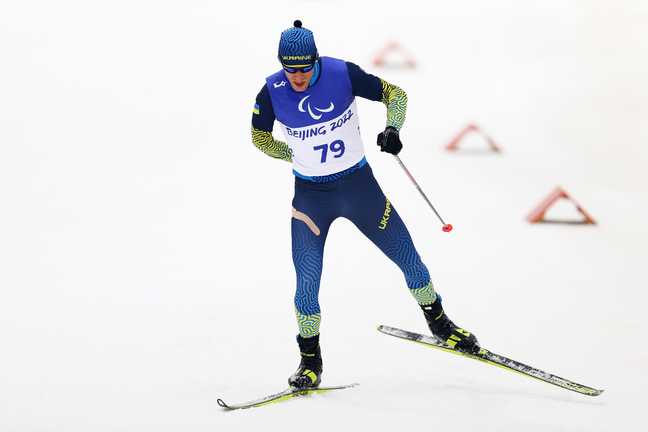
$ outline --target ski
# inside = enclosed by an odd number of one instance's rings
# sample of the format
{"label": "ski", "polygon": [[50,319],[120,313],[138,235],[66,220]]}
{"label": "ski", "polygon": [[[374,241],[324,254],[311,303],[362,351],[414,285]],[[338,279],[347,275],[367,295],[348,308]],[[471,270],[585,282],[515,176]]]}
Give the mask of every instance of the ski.
{"label": "ski", "polygon": [[604,390],[595,389],[552,374],[527,365],[517,361],[495,353],[483,348],[476,354],[472,354],[455,349],[445,344],[434,337],[420,334],[387,326],[381,325],[377,328],[382,333],[407,340],[420,343],[424,345],[462,356],[470,358],[533,378],[543,381],[556,386],[582,394],[590,396],[599,396]]}
{"label": "ski", "polygon": [[345,389],[354,387],[358,385],[356,382],[352,384],[336,386],[321,387],[309,389],[301,389],[289,388],[280,392],[247,402],[236,404],[227,404],[221,399],[217,399],[218,405],[227,410],[232,410],[252,408],[286,400],[294,397],[307,395],[314,393],[322,393],[337,390]]}

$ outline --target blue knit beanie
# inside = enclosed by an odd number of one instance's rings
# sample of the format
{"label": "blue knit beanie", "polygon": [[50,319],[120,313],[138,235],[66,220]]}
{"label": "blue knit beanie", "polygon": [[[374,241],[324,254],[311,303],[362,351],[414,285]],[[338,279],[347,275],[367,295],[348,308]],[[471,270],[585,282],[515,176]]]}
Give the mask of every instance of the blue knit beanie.
{"label": "blue knit beanie", "polygon": [[278,54],[279,61],[284,65],[292,67],[303,67],[313,64],[318,58],[318,53],[313,34],[310,30],[303,28],[301,20],[295,20],[294,26],[282,32],[279,43]]}

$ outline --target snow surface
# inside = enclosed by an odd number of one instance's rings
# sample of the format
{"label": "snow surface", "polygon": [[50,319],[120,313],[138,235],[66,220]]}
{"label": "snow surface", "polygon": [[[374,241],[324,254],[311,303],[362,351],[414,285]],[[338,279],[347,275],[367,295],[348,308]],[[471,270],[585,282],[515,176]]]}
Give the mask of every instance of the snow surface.
{"label": "snow surface", "polygon": [[[648,378],[646,257],[648,198],[648,3],[642,0],[391,2],[294,1],[252,2],[114,0],[109,2],[20,0],[0,2],[0,431],[235,431],[280,430],[593,431],[644,430]],[[315,33],[320,53],[348,59],[404,88],[410,94],[402,158],[454,231],[446,235],[394,159],[375,150],[374,137],[384,126],[384,106],[360,99],[361,123],[368,158],[381,185],[406,222],[453,319],[476,333],[487,348],[548,371],[607,391],[594,399],[378,333],[378,323],[424,332],[426,326],[397,269],[347,221],[338,220],[328,239],[321,293],[324,384],[361,383],[358,388],[240,412],[223,413],[215,399],[237,402],[280,391],[298,362],[292,301],[294,282],[289,236],[292,181],[289,165],[266,157],[250,144],[249,125],[253,101],[266,76],[278,68],[275,57],[278,35],[298,17]],[[565,188],[600,224],[596,226],[528,225],[523,217],[558,184]],[[447,153],[442,148],[469,121],[481,125],[504,148],[501,156],[473,151]],[[413,71],[373,69],[371,56],[393,38],[415,54],[420,67]]]}

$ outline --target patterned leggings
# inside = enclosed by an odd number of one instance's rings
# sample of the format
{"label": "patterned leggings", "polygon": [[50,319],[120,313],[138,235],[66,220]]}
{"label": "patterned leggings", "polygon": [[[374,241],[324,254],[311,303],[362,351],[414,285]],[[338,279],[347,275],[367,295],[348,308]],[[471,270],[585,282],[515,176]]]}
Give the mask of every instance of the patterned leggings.
{"label": "patterned leggings", "polygon": [[292,253],[297,279],[295,307],[301,337],[311,337],[319,334],[320,310],[318,298],[322,269],[323,253],[325,243],[330,225],[337,217],[343,217],[349,220],[389,258],[400,268],[404,275],[408,288],[419,304],[432,304],[436,299],[429,273],[416,250],[408,231],[395,209],[387,199],[373,176],[371,169],[368,164],[357,170],[334,181],[326,183],[316,183],[296,178],[293,205],[292,234]]}

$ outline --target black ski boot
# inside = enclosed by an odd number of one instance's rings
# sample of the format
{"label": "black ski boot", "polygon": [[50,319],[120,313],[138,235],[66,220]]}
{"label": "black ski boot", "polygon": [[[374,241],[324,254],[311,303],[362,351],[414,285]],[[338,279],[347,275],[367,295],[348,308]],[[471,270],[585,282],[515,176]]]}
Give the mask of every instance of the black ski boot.
{"label": "black ski boot", "polygon": [[441,297],[437,295],[436,301],[430,305],[420,306],[423,310],[429,329],[437,339],[455,349],[473,354],[478,353],[480,349],[478,341],[475,335],[455,325],[446,315],[441,304]]}
{"label": "black ski boot", "polygon": [[299,345],[301,357],[301,361],[297,370],[288,380],[290,387],[301,389],[308,388],[317,388],[321,381],[321,376],[323,368],[320,348],[319,343],[319,334],[309,338],[303,338],[298,334],[297,341]]}

